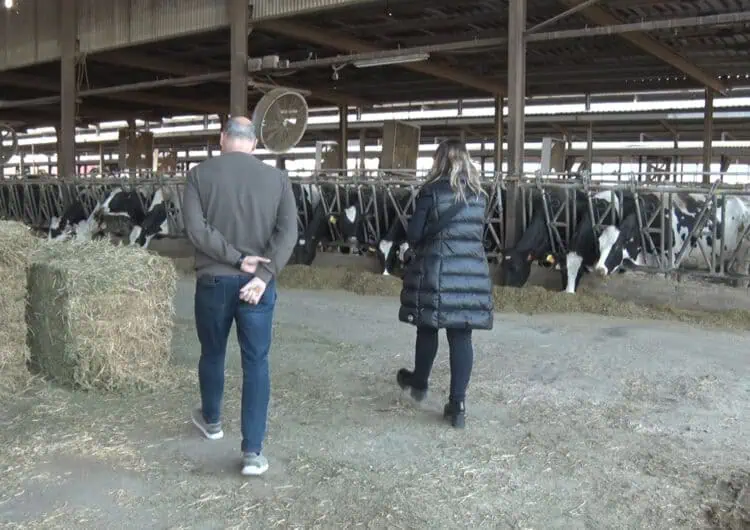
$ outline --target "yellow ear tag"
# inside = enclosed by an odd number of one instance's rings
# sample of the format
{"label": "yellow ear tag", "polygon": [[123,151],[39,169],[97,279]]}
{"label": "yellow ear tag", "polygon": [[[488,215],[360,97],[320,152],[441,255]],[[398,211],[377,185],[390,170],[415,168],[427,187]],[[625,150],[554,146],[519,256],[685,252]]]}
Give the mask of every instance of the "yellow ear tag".
{"label": "yellow ear tag", "polygon": [[335,216],[333,215],[332,214],[329,218],[329,222],[332,224],[336,224],[337,220]]}
{"label": "yellow ear tag", "polygon": [[555,259],[554,255],[550,254],[548,254],[545,261],[549,264],[554,265],[556,260]]}

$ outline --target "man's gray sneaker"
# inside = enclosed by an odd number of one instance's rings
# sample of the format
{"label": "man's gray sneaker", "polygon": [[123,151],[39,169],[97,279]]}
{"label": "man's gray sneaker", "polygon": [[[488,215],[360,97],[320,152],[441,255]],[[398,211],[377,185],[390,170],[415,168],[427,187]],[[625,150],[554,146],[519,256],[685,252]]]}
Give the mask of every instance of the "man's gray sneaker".
{"label": "man's gray sneaker", "polygon": [[223,436],[223,430],[220,422],[211,424],[206,421],[203,415],[201,408],[197,408],[193,410],[192,419],[193,424],[203,433],[205,437],[211,440],[220,440]]}
{"label": "man's gray sneaker", "polygon": [[242,467],[241,474],[247,476],[256,476],[261,475],[266,472],[269,466],[269,464],[264,455],[248,452],[243,454],[242,459]]}

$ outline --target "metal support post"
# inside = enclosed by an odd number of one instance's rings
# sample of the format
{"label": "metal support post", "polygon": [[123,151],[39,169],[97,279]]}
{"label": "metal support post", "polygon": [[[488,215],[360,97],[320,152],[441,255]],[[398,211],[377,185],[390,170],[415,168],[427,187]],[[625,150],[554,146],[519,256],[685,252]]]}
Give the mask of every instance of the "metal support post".
{"label": "metal support post", "polygon": [[367,131],[365,128],[361,128],[359,136],[359,163],[360,175],[364,175],[365,173],[366,144],[367,138]]}
{"label": "metal support post", "polygon": [[230,23],[231,72],[230,83],[230,116],[247,116],[248,112],[248,47],[249,23],[250,12],[248,0],[229,0],[227,6]]}
{"label": "metal support post", "polygon": [[348,108],[345,104],[339,107],[339,138],[338,161],[339,168],[345,173],[347,169],[348,155]]}
{"label": "metal support post", "polygon": [[494,172],[497,174],[502,172],[503,158],[503,141],[504,137],[503,122],[503,113],[504,101],[502,96],[498,95],[495,98],[495,142],[494,165]]}
{"label": "metal support post", "polygon": [[713,126],[714,94],[712,89],[706,87],[705,92],[704,121],[703,156],[703,177],[702,182],[706,184],[710,183],[712,154]]}
{"label": "metal support post", "polygon": [[[526,47],[524,37],[524,29],[526,25],[526,0],[510,0],[508,24],[509,45],[508,50],[508,101],[509,113],[508,142],[509,146],[508,169],[510,177],[519,178],[523,175],[525,128],[524,118],[525,112],[525,85]],[[506,247],[514,247],[521,227],[521,217],[518,213],[519,200],[519,187],[517,181],[512,180],[508,182],[506,208],[505,243]]]}
{"label": "metal support post", "polygon": [[[60,95],[60,126],[58,130],[58,178],[74,178],[76,174],[75,149],[76,86],[77,25],[77,12],[75,0],[60,0],[59,39],[61,52]],[[66,205],[68,198],[64,198]]]}

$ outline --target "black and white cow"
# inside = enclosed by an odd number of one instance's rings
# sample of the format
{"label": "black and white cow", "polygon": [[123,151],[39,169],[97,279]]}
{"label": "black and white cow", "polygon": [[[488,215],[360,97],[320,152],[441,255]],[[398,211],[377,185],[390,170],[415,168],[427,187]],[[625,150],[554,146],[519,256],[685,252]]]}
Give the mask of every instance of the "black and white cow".
{"label": "black and white cow", "polygon": [[[385,205],[386,194],[383,190],[363,185],[364,186],[340,188],[338,192],[339,203],[341,207],[341,213],[330,220],[335,225],[350,250],[345,253],[360,254],[376,243],[370,235],[372,231],[368,228],[368,223],[376,221],[365,212],[372,211],[370,206],[373,201],[377,202],[379,213],[379,222],[384,222],[387,216],[379,212]],[[381,228],[386,225],[380,224]]]}
{"label": "black and white cow", "polygon": [[[541,198],[534,189],[533,212],[532,216],[522,235],[513,248],[501,250],[503,257],[501,261],[500,272],[500,283],[505,286],[516,287],[522,287],[528,280],[531,270],[531,264],[535,261],[541,263],[545,260],[549,262],[554,262],[555,258],[552,254],[553,248],[550,238]],[[587,208],[585,196],[582,192],[569,193],[566,198],[565,190],[555,188],[547,191],[549,215],[553,216],[563,205],[567,201],[569,209],[575,207],[577,212],[581,212],[582,208]],[[565,234],[561,231],[562,244],[566,246]],[[519,202],[523,199],[519,196]]]}
{"label": "black and white cow", "polygon": [[140,224],[134,222],[129,237],[129,243],[146,249],[154,238],[159,239],[172,233],[170,218],[178,222],[181,202],[178,191],[168,186],[164,186],[156,190],[152,197],[146,214]]}
{"label": "black and white cow", "polygon": [[[656,249],[649,248],[644,251],[637,214],[634,206],[627,211],[623,207],[623,218],[619,225],[606,227],[599,238],[600,256],[594,270],[601,275],[608,275],[628,264],[639,266],[657,266],[662,245],[661,235],[659,231],[662,221],[658,215],[646,228],[654,231],[650,234]],[[706,256],[714,255],[717,261],[723,249],[724,259],[728,260],[741,242],[740,237],[750,221],[750,208],[746,199],[733,196],[723,196],[718,199],[716,209],[704,226],[688,243],[692,248],[699,247]],[[674,193],[670,209],[667,194],[651,192],[639,194],[642,221],[647,222],[659,208],[663,208],[663,220],[668,238],[664,243],[665,251],[676,257],[690,235],[698,220],[698,216],[706,201],[706,196],[702,194]],[[721,224],[722,211],[726,207],[725,226]],[[717,238],[713,240],[713,227],[716,223]]]}
{"label": "black and white cow", "polygon": [[142,225],[147,213],[153,194],[143,189],[126,190],[121,187],[115,187],[109,194],[103,202],[97,213],[101,218],[110,217],[125,217],[134,225]]}
{"label": "black and white cow", "polygon": [[382,204],[378,210],[379,224],[382,230],[388,225],[388,230],[381,237],[376,246],[376,254],[382,269],[382,275],[391,275],[399,269],[403,269],[405,257],[409,249],[409,244],[407,240],[406,226],[408,226],[408,218],[402,220],[399,215],[399,211],[403,213],[413,210],[414,193],[411,188],[393,188],[390,196],[384,195]]}
{"label": "black and white cow", "polygon": [[101,203],[97,200],[97,193],[84,189],[77,192],[77,196],[65,209],[60,217],[53,216],[50,221],[48,239],[60,241],[73,238],[77,240],[89,240],[101,234],[101,227],[94,217]]}
{"label": "black and white cow", "polygon": [[107,217],[127,218],[131,224],[142,224],[145,218],[146,210],[143,205],[151,202],[150,194],[142,190],[128,191],[119,186],[105,185],[93,188],[82,187],[72,190],[75,197],[71,203],[67,206],[60,217],[55,216],[50,219],[48,238],[55,240],[67,240],[73,238],[77,240],[90,240],[104,235],[107,225]]}
{"label": "black and white cow", "polygon": [[[344,239],[348,242],[353,253],[362,253],[374,250],[382,268],[382,275],[392,275],[403,263],[405,254],[408,250],[408,244],[406,240],[406,224],[408,219],[402,219],[399,212],[403,214],[411,209],[414,193],[410,187],[393,186],[387,190],[363,185],[360,189],[353,188],[347,191],[348,206],[343,207],[338,219],[338,226]],[[382,235],[377,238],[377,231]]]}
{"label": "black and white cow", "polygon": [[291,184],[297,207],[298,229],[298,240],[289,262],[291,264],[311,265],[316,256],[319,243],[331,240],[329,223],[321,197],[324,185],[310,183],[299,183],[295,182]]}
{"label": "black and white cow", "polygon": [[[591,272],[599,259],[599,244],[595,225],[600,224],[617,224],[620,214],[620,200],[617,193],[605,190],[593,195],[591,199],[591,211],[586,201],[578,205],[576,225],[567,246],[567,251],[563,259],[559,260],[562,279],[562,290],[568,293],[574,294],[585,272]],[[628,196],[627,192],[623,196],[623,202],[628,203]],[[592,210],[595,218],[591,219]]]}

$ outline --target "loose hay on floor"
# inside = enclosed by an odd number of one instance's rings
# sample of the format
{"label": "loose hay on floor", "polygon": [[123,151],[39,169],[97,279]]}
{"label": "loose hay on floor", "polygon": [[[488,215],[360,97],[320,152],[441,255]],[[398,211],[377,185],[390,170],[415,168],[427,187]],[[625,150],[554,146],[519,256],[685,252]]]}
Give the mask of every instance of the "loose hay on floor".
{"label": "loose hay on floor", "polygon": [[[740,330],[750,330],[750,311],[742,309],[719,311],[681,309],[666,305],[650,305],[624,301],[602,293],[581,290],[574,295],[562,292],[552,291],[536,286],[518,288],[495,286],[494,291],[494,304],[496,311],[530,314],[549,313],[587,313],[614,317],[671,320],[704,326]],[[359,271],[345,267],[328,268],[291,265],[284,269],[278,280],[280,287],[323,290],[337,289],[350,291],[362,295],[399,296],[402,284],[401,278]]]}
{"label": "loose hay on floor", "polygon": [[25,305],[26,283],[26,268],[30,254],[43,242],[38,238],[23,224],[11,221],[0,221],[0,284],[0,318],[2,322],[0,329],[0,394],[14,392],[28,380],[30,375],[26,367],[28,352],[26,344]]}
{"label": "loose hay on floor", "polygon": [[34,255],[28,270],[28,301],[26,317],[31,364],[34,369],[60,383],[83,389],[97,388],[111,390],[133,387],[152,387],[159,384],[165,374],[170,355],[174,315],[173,301],[177,277],[174,265],[170,259],[157,256],[138,248],[114,246],[105,242],[86,242],[46,243]]}

